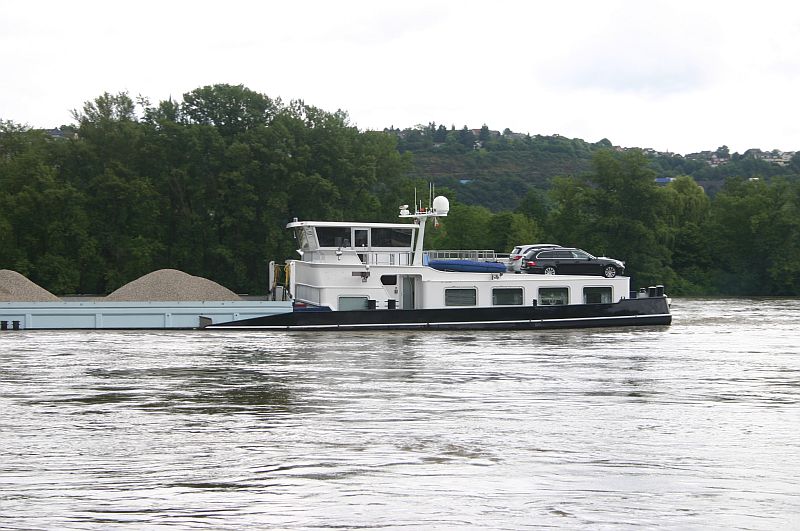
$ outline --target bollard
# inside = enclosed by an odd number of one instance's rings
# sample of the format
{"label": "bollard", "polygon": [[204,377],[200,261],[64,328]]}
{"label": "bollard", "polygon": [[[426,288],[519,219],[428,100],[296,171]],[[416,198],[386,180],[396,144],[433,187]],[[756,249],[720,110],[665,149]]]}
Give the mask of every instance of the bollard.
{"label": "bollard", "polygon": [[16,320],[12,321],[12,326],[13,330],[17,331],[20,330],[20,321]]}
{"label": "bollard", "polygon": [[391,310],[396,310],[397,300],[393,299],[389,299],[388,302],[388,309]]}
{"label": "bollard", "polygon": [[368,299],[368,309],[371,310],[375,310],[377,301],[373,299]]}
{"label": "bollard", "polygon": [[8,330],[8,321],[2,320],[4,321],[0,321],[0,330],[4,331],[7,330]]}

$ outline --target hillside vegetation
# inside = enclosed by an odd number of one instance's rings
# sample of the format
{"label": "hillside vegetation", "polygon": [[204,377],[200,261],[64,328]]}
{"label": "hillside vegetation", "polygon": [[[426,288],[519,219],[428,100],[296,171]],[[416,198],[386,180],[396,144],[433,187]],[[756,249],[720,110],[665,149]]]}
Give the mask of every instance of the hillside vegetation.
{"label": "hillside vegetation", "polygon": [[[413,154],[411,176],[451,188],[459,200],[468,204],[484,206],[494,211],[517,207],[522,197],[531,189],[548,190],[554,177],[580,175],[590,170],[592,158],[597,151],[608,149],[624,151],[605,139],[595,143],[588,143],[580,139],[569,139],[561,136],[523,135],[506,130],[502,134],[484,127],[476,132],[465,127],[460,130],[433,124],[402,130],[390,129],[386,131],[397,136],[399,151]],[[728,154],[727,147],[723,146],[716,150],[726,163],[712,166],[708,161],[681,155],[660,153],[645,149],[649,167],[655,172],[655,177],[674,178],[683,175],[690,176],[712,195],[719,190],[727,178],[735,177],[768,179],[781,176],[791,179],[800,179],[800,155],[795,155],[788,166],[781,166],[757,159],[753,152]]]}

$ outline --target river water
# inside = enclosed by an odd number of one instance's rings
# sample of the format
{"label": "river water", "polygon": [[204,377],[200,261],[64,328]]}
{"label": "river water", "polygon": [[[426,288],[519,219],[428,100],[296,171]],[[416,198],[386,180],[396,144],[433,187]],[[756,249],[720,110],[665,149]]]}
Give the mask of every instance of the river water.
{"label": "river water", "polygon": [[800,300],[674,299],[672,327],[556,331],[295,333],[199,331],[185,332],[8,332],[0,334],[0,529],[320,529],[627,529],[800,529]]}

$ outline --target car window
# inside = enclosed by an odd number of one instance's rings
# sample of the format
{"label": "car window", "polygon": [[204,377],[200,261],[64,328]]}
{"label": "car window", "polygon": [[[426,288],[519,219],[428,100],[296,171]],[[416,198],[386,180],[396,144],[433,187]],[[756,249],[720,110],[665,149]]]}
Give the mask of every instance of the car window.
{"label": "car window", "polygon": [[591,255],[581,250],[575,250],[577,251],[572,251],[573,256],[576,258],[583,259],[587,259],[591,258]]}
{"label": "car window", "polygon": [[542,259],[546,259],[555,257],[554,256],[554,252],[550,251],[542,251],[544,252],[540,252],[537,256],[537,258]]}
{"label": "car window", "polygon": [[557,258],[572,258],[573,256],[571,252],[569,251],[558,251],[554,252],[554,257]]}

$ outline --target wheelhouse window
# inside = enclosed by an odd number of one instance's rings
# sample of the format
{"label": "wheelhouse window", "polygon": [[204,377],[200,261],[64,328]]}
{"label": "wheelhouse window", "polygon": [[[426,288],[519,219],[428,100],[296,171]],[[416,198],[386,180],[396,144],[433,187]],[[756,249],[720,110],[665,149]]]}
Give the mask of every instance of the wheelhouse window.
{"label": "wheelhouse window", "polygon": [[584,304],[607,304],[612,302],[612,287],[585,287],[583,291]]}
{"label": "wheelhouse window", "polygon": [[317,236],[320,247],[349,247],[350,243],[351,231],[350,227],[316,227]]}
{"label": "wheelhouse window", "polygon": [[523,305],[523,288],[493,288],[492,293],[493,305]]}
{"label": "wheelhouse window", "polygon": [[369,230],[365,229],[354,229],[354,246],[363,248],[369,246]]}
{"label": "wheelhouse window", "polygon": [[339,296],[339,311],[366,310],[368,309],[368,297],[364,296]]}
{"label": "wheelhouse window", "polygon": [[312,246],[309,233],[311,230],[309,229],[307,233],[307,227],[296,227],[295,230],[295,237],[301,250],[309,250]]}
{"label": "wheelhouse window", "polygon": [[477,290],[474,288],[450,288],[445,290],[445,306],[475,306],[477,302]]}
{"label": "wheelhouse window", "polygon": [[372,247],[410,247],[412,239],[412,229],[382,228],[372,228]]}
{"label": "wheelhouse window", "polygon": [[538,304],[543,305],[564,305],[568,304],[569,297],[568,288],[564,287],[565,288],[539,288],[538,293]]}

